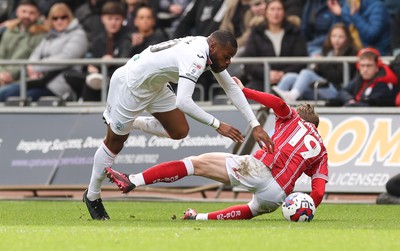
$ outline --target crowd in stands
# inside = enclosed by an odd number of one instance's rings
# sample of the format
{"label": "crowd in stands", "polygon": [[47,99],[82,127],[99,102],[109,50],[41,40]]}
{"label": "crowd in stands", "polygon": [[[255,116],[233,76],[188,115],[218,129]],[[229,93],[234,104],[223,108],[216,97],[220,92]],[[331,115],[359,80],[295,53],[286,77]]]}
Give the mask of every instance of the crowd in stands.
{"label": "crowd in stands", "polygon": [[[24,59],[47,62],[75,58],[129,58],[144,50],[147,46],[171,39],[192,35],[207,36],[217,29],[225,29],[231,31],[237,39],[239,48],[236,57],[320,57],[359,56],[358,64],[351,64],[349,70],[351,81],[347,86],[343,86],[343,65],[339,63],[303,64],[270,64],[269,76],[265,75],[263,64],[246,64],[240,69],[234,66],[228,69],[232,75],[237,75],[251,88],[263,90],[266,76],[274,92],[290,103],[297,100],[311,100],[315,98],[313,84],[316,80],[324,84],[318,91],[318,97],[336,105],[395,106],[398,91],[398,71],[382,62],[381,56],[400,56],[400,1],[394,0],[119,0],[91,0],[83,1],[63,0],[20,0],[16,1],[4,1],[0,10],[0,59]],[[100,101],[103,76],[98,65],[77,66],[73,67],[62,65],[34,65],[27,65],[28,95],[34,102],[44,96],[57,96],[67,100]],[[19,96],[20,67],[13,65],[0,65],[0,102],[4,102],[11,96]],[[199,80],[208,94],[209,85],[215,82],[211,74],[204,74]],[[118,66],[111,65],[107,67],[108,79]],[[376,103],[375,97],[386,101]],[[373,76],[366,76],[368,69]]]}

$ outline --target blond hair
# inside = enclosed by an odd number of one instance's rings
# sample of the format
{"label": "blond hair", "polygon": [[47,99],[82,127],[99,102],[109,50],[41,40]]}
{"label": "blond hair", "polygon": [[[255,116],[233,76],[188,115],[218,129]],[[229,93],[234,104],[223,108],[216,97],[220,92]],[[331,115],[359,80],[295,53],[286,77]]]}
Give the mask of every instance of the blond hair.
{"label": "blond hair", "polygon": [[314,108],[315,107],[308,103],[304,103],[297,106],[296,109],[297,112],[302,119],[313,124],[317,127],[318,127],[319,123],[319,117],[318,113],[315,112]]}

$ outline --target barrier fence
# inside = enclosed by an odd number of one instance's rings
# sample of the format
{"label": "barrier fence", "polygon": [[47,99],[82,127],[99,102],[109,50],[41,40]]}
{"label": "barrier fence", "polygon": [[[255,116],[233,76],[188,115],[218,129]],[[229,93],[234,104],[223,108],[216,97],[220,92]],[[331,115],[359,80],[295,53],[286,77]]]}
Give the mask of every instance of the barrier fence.
{"label": "barrier fence", "polygon": [[[107,93],[107,88],[108,84],[107,79],[107,66],[112,65],[123,65],[130,59],[125,58],[121,59],[86,59],[52,60],[40,61],[18,60],[0,60],[0,65],[20,65],[20,81],[21,86],[20,99],[26,99],[26,90],[27,86],[26,70],[26,65],[51,65],[82,66],[91,64],[96,65],[100,65],[101,69],[101,73],[103,76],[102,89],[101,102],[105,104]],[[268,76],[270,69],[270,64],[284,64],[291,63],[295,64],[328,63],[343,63],[343,84],[345,85],[350,81],[349,67],[349,63],[355,63],[358,57],[323,57],[319,58],[301,57],[237,57],[232,59],[232,64],[257,64],[261,63],[264,64],[265,75]],[[268,78],[265,78],[264,89],[266,92],[270,92],[270,83]],[[383,62],[391,62],[395,57],[383,57]]]}

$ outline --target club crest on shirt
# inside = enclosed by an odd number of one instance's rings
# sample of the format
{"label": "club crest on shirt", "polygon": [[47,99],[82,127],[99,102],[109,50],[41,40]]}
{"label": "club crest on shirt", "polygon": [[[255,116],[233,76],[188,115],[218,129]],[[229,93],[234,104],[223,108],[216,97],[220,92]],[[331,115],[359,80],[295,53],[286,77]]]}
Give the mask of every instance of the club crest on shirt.
{"label": "club crest on shirt", "polygon": [[195,81],[199,78],[203,71],[203,66],[200,64],[196,62],[193,62],[189,70],[186,74],[187,77]]}

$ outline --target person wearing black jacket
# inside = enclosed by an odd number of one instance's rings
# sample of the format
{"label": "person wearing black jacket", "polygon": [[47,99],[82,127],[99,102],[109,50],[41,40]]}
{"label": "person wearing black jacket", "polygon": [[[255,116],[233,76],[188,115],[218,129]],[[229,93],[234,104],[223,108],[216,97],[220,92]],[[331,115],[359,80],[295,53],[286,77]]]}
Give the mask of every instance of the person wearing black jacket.
{"label": "person wearing black jacket", "polygon": [[[124,26],[122,25],[125,17],[125,11],[122,3],[116,2],[108,2],[103,5],[101,13],[101,22],[103,26],[102,30],[91,40],[87,57],[90,58],[127,58],[131,56],[131,39],[130,34]],[[81,96],[84,101],[101,101],[101,90],[103,77],[100,73],[101,70],[99,65],[89,65],[83,74],[81,79],[84,83],[81,82],[82,91]],[[120,66],[118,65],[108,65],[107,70],[107,76],[111,76],[114,71]]]}
{"label": "person wearing black jacket", "polygon": [[[298,57],[307,56],[306,42],[304,37],[298,27],[285,20],[285,12],[283,3],[279,0],[268,1],[265,13],[265,21],[259,25],[253,28],[246,45],[243,57]],[[264,91],[264,77],[265,73],[263,64],[249,64],[244,67],[250,79],[250,83],[246,86],[257,90]],[[270,64],[270,70],[269,79],[271,84],[275,84],[278,83],[286,72],[298,72],[307,65],[303,64]]]}
{"label": "person wearing black jacket", "polygon": [[392,20],[391,27],[391,47],[393,56],[395,56],[400,55],[400,34],[398,31],[398,30],[400,26],[400,7]]}
{"label": "person wearing black jacket", "polygon": [[394,106],[396,95],[398,92],[398,79],[396,75],[390,67],[382,62],[381,60],[379,51],[373,48],[368,47],[361,49],[358,53],[358,62],[356,63],[357,71],[355,79],[352,81],[339,92],[338,99],[346,106]]}
{"label": "person wearing black jacket", "polygon": [[228,0],[193,0],[187,7],[184,12],[181,16],[177,27],[173,35],[174,38],[178,38],[190,35],[201,36],[208,36],[213,32],[219,29],[220,24],[225,14],[226,9]]}

